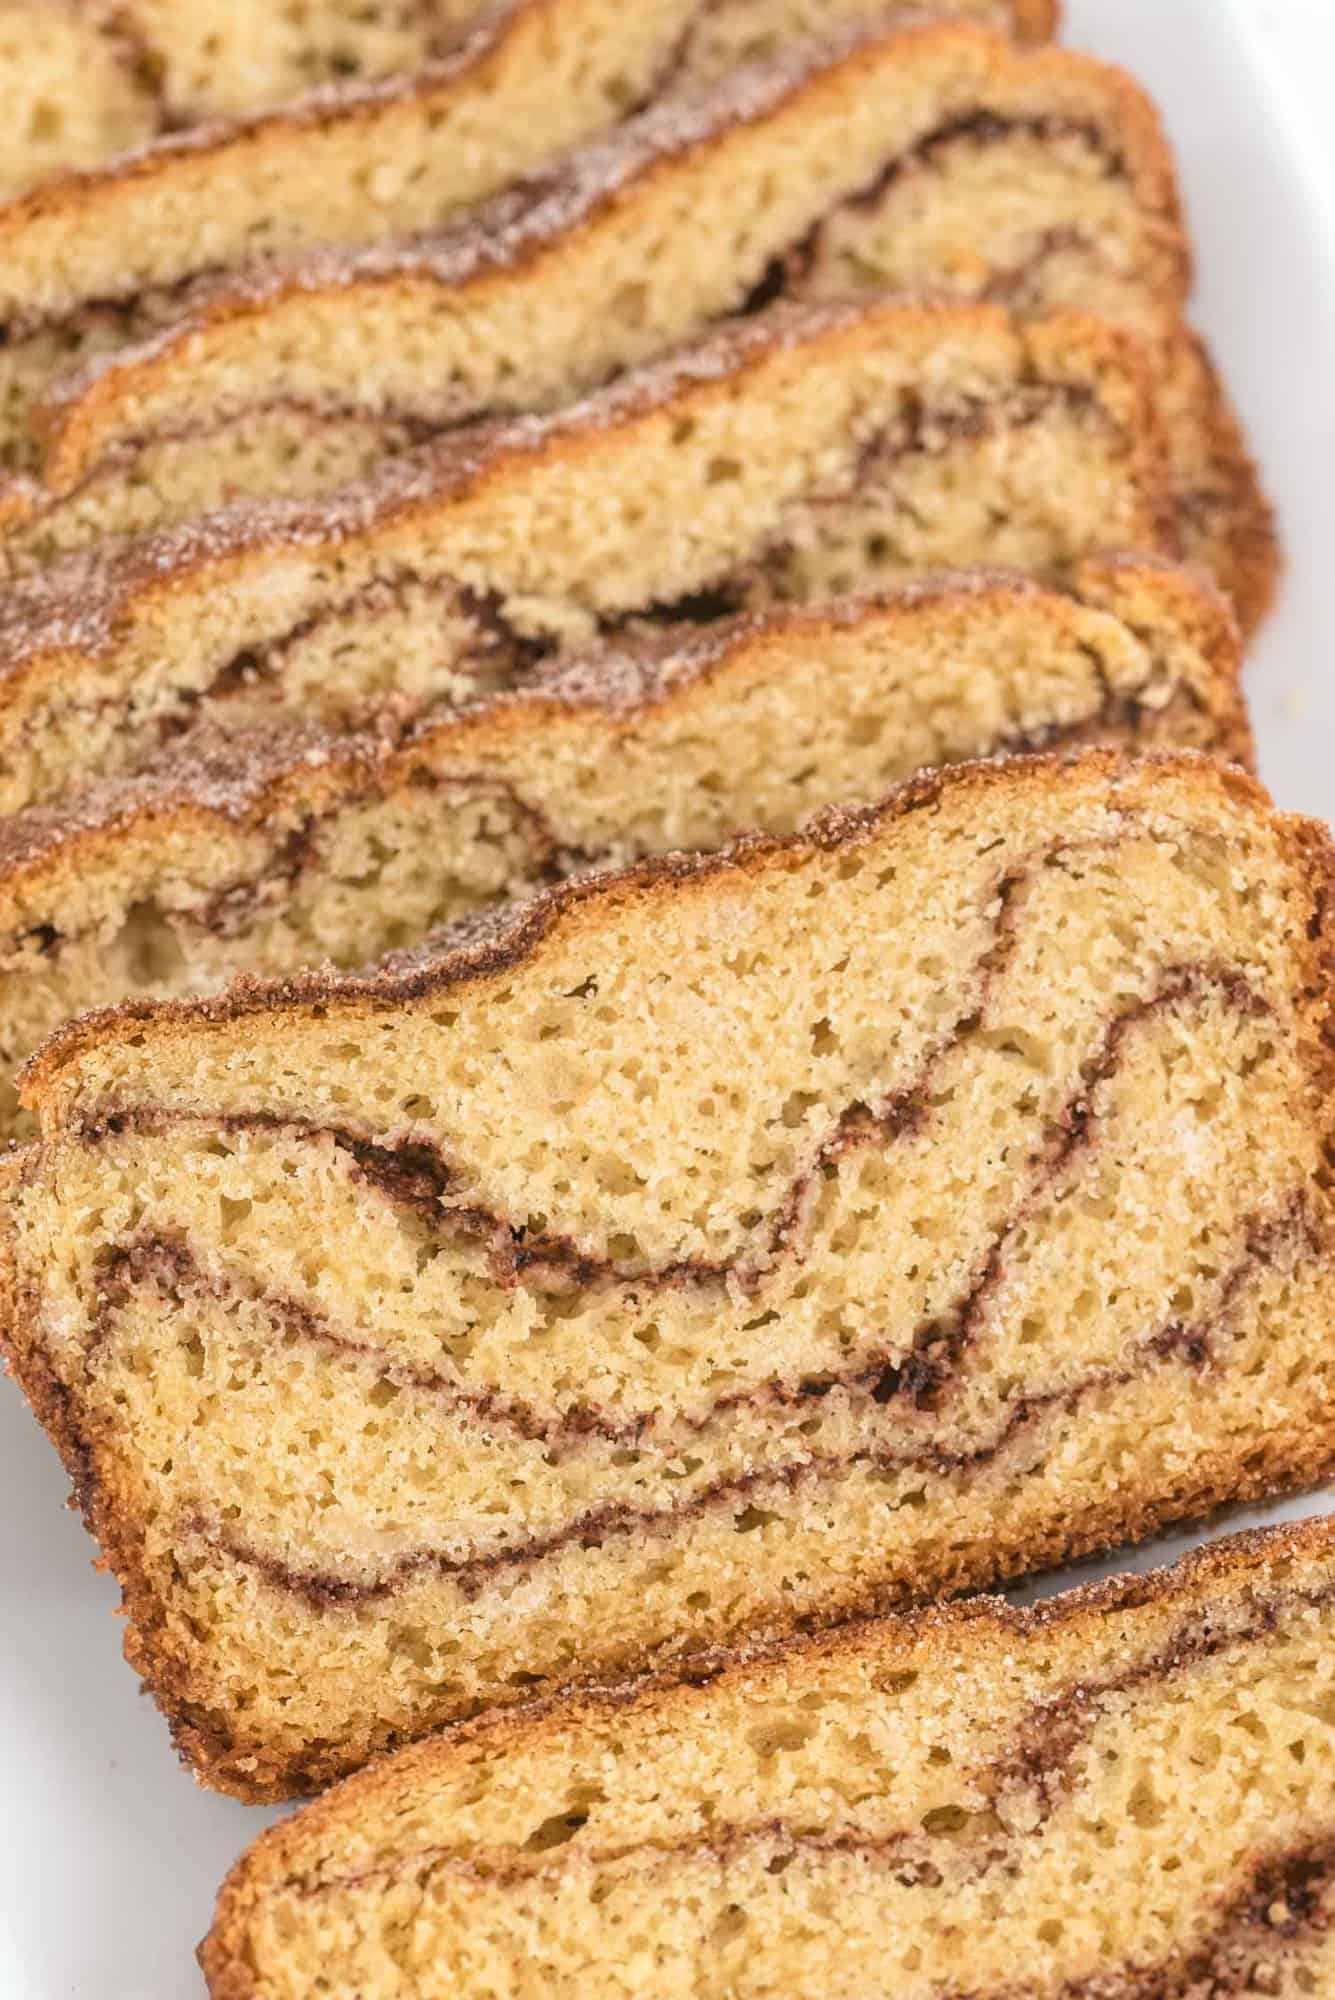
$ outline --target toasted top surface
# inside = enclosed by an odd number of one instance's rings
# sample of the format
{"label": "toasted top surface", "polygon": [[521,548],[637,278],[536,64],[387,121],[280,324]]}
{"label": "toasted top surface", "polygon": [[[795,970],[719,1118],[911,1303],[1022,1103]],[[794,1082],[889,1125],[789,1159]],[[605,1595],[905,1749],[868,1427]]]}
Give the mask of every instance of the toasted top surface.
{"label": "toasted top surface", "polygon": [[742,1690],[759,1700],[768,1692],[801,1690],[805,1675],[824,1661],[867,1656],[887,1663],[913,1657],[931,1670],[969,1672],[999,1652],[1057,1644],[1077,1655],[1105,1628],[1125,1618],[1195,1609],[1207,1616],[1230,1596],[1291,1577],[1294,1569],[1327,1569],[1335,1560],[1335,1514],[1244,1532],[1203,1544],[1167,1565],[1076,1586],[1022,1607],[992,1594],[907,1610],[890,1617],[856,1620],[818,1635],[699,1657],[686,1675],[656,1673],[625,1685],[597,1687],[462,1723],[441,1738],[425,1740],[381,1759],[260,1836],[235,1866],[219,1901],[222,1910],[319,1860],[329,1840],[368,1827],[372,1815],[461,1770],[475,1767],[478,1748],[519,1757],[557,1738],[574,1739],[587,1724],[613,1719],[632,1729],[652,1729],[656,1714],[707,1730],[716,1690]]}
{"label": "toasted top surface", "polygon": [[[0,207],[0,242],[8,247],[44,237],[55,247],[71,236],[129,218],[140,197],[177,179],[190,192],[199,175],[182,176],[181,168],[240,157],[277,136],[289,140],[317,133],[334,123],[368,122],[381,108],[422,97],[465,73],[498,45],[516,15],[548,0],[518,0],[516,5],[488,8],[447,59],[409,77],[392,77],[372,84],[328,85],[276,110],[237,119],[208,121],[160,138],[105,165],[72,170]],[[12,313],[61,311],[80,296],[72,257],[64,270],[50,272],[46,285],[34,284],[28,297],[16,289],[0,288],[0,311]],[[112,290],[122,297],[136,286],[135,274],[129,272]],[[107,297],[107,289],[99,283],[82,296]]]}
{"label": "toasted top surface", "polygon": [[[291,249],[322,238],[368,240],[393,234],[396,201],[402,215],[431,213],[390,177],[385,205],[365,199],[354,223],[348,188],[337,189],[327,215],[318,190],[322,175],[346,171],[345,151],[369,159],[422,119],[433,128],[461,116],[457,194],[445,174],[439,210],[479,197],[488,179],[470,127],[491,131],[489,102],[500,79],[535,123],[545,108],[550,136],[511,131],[514,148],[510,170],[613,122],[628,107],[618,95],[629,84],[632,105],[667,84],[707,82],[691,60],[690,34],[698,16],[695,0],[647,0],[622,20],[600,0],[513,0],[481,9],[447,54],[420,70],[375,82],[326,85],[274,110],[193,126],[98,167],[69,172],[0,207],[0,313],[23,320],[64,311],[81,299],[124,298],[147,286],[174,284],[201,271]],[[821,6],[785,7],[755,19],[756,33],[789,35],[879,11],[866,0],[824,0]],[[547,105],[531,89],[535,74],[552,74],[555,60],[574,54],[591,59]],[[304,160],[311,166],[312,213],[296,200],[275,213],[272,194]],[[1016,0],[1012,18],[1039,31],[1053,12],[1042,0]],[[948,11],[998,20],[990,0],[958,0]],[[230,178],[234,199],[221,207],[211,196],[218,173]]]}
{"label": "toasted top surface", "polygon": [[[784,838],[580,884],[359,982],[318,978],[237,989],[219,1006],[126,1009],[82,1023],[46,1050],[34,1069],[41,1135],[10,1176],[6,1332],[23,1379],[69,1456],[132,1598],[136,1649],[202,1768],[256,1797],[348,1769],[386,1741],[511,1695],[517,1665],[546,1685],[649,1664],[675,1648],[792,1628],[795,1581],[813,1619],[990,1577],[1246,1490],[1257,1438],[1272,1482],[1328,1461],[1330,1389],[1323,1369],[1286,1404],[1283,1387],[1328,1270],[1329,979],[1320,900],[1332,866],[1324,834],[1273,813],[1256,787],[1208,761],[1092,757],[970,767]],[[998,1345],[953,1347],[977,1287],[1010,1245],[1006,1287],[1035,1259],[1034,1324],[1009,1290],[987,1314]],[[190,1372],[189,1270],[205,1272],[193,1296],[229,1355],[259,1332],[253,1382]],[[381,1428],[361,1424],[387,1352],[435,1370]],[[1186,1486],[1164,1470],[1146,1412],[1174,1408],[1200,1373],[1190,1442],[1172,1433]],[[825,1187],[857,1217],[868,1262],[856,1294],[835,1211],[812,1212]],[[459,1378],[438,1369],[440,1330],[457,1300],[470,1321]],[[839,1449],[793,1439],[811,1383]],[[944,1502],[886,1508],[883,1469],[916,1496],[927,1467]],[[532,1610],[558,1593],[513,1585],[519,1569],[560,1575],[561,1625]],[[422,1437],[433,1479],[420,1505],[397,1444]],[[434,1633],[458,1651],[496,1619],[440,1695]],[[912,1286],[889,1331],[879,1303],[900,1267],[891,1208]],[[479,1428],[457,1391],[484,1383],[509,1399]],[[1029,1531],[1003,1543],[998,1492],[1013,1492]],[[335,1426],[323,1384],[347,1366],[356,1376]],[[351,1514],[318,1504],[326,1454]],[[400,1669],[384,1642],[406,1626],[425,1635]],[[750,1520],[753,1499],[773,1526],[761,1575]],[[321,1435],[291,1410],[299,1364]],[[743,1343],[718,1379],[723,1314]],[[79,1455],[85,1412],[98,1426],[94,1465]],[[965,1560],[942,1551],[957,1529],[969,1509]],[[159,1393],[178,1356],[184,1403]],[[682,1439],[696,1491],[675,1485]],[[681,1577],[709,1576],[701,1607]],[[837,1500],[832,1524],[807,1479]],[[618,1457],[632,1434],[650,1456]]]}
{"label": "toasted top surface", "polygon": [[[1027,1779],[1063,1791],[1062,1742],[1081,1739],[1134,1698],[1206,1662],[1197,1688],[1208,1720],[1235,1721],[1250,1686],[1244,1669],[1237,1704],[1227,1702],[1230,1646],[1254,1660],[1282,1649],[1285,1608],[1308,1611],[1306,1658],[1329,1616],[1335,1525],[1329,1517],[1223,1539],[1158,1570],[1086,1585],[1024,1610],[987,1597],[889,1619],[857,1622],[818,1637],[701,1658],[688,1677],[661,1676],[523,1707],[386,1757],[259,1837],[227,1876],[201,1960],[215,2000],[297,1990],[290,1978],[333,1969],[327,1938],[301,1922],[301,1946],[268,1920],[276,1900],[310,1913],[331,1892],[346,1923],[356,1903],[387,1916],[408,1883],[460,1865],[467,1883],[455,1919],[481,1905],[496,1921],[511,1890],[528,1917],[566,1871],[589,1867],[576,1838],[590,1817],[600,1829],[605,1866],[650,1831],[716,1870],[735,1858],[727,1777],[762,1768],[767,1742],[788,1753],[748,1784],[755,1797],[802,1799],[804,1819],[770,1824],[814,1865],[832,1864],[821,1835],[837,1828],[865,1864],[899,1852],[883,1825],[918,1829],[934,1765],[948,1766],[942,1781],[970,1799]],[[908,1771],[881,1772],[879,1788],[845,1747],[860,1717],[903,1754]],[[1277,1900],[1246,1940],[1247,1991],[1255,1962],[1300,1928]],[[830,1785],[804,1839],[802,1830],[820,1795],[808,1735],[861,1782],[856,1800]],[[1038,1805],[992,1821],[1003,1839],[1040,1835],[1055,1801],[1040,1789]],[[1136,1991],[1180,1991],[1174,1959],[1143,1969]],[[596,1961],[615,1945],[596,1894],[585,1922]],[[671,1900],[671,1877],[638,1882],[646,1913]],[[568,1816],[548,1823],[551,1840],[523,1842],[521,1830],[554,1806]],[[1102,1771],[1097,1801],[1120,1819],[1116,1777]],[[1291,1639],[1287,1658],[1301,1698],[1322,1684],[1297,1667]],[[409,1966],[378,1991],[421,1991]],[[1192,1893],[1176,1880],[1157,1885],[1164,1905]],[[1098,1990],[1129,1991],[1116,1977],[1131,1966],[1107,1968]],[[1314,1775],[1311,1814],[1318,1826],[1326,1785]],[[821,1912],[835,1945],[842,1900]],[[656,1816],[643,1795],[659,1785],[670,1801]],[[916,1885],[910,1854],[901,1853],[901,1884]],[[1026,1891],[1022,1847],[1014,1857],[1020,1895]],[[1183,1972],[1214,1970],[1203,1952]],[[1002,1872],[998,1914],[1013,1889]],[[548,1941],[535,1925],[533,1948],[541,1957]],[[1072,1913],[1085,1890],[1067,1888]]]}

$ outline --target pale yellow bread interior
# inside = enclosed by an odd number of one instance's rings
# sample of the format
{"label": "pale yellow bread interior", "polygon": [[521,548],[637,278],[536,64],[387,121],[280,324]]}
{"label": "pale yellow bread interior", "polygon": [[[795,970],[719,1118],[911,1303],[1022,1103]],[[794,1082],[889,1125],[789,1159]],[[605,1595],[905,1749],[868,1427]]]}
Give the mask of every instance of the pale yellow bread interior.
{"label": "pale yellow bread interior", "polygon": [[314,88],[414,70],[448,52],[451,43],[486,12],[483,0],[301,0],[301,4],[276,4],[276,0],[0,0],[0,86],[9,111],[0,148],[0,199],[14,198],[63,170],[91,168],[128,149],[220,116],[242,117],[283,103]]}
{"label": "pale yellow bread interior", "polygon": [[894,298],[861,304],[771,308],[558,414],[469,429],[399,459],[320,503],[256,502],[122,549],[76,557],[10,587],[0,602],[0,810],[13,811],[148,759],[165,735],[201,718],[240,719],[252,705],[342,731],[452,703],[499,660],[546,657],[645,616],[694,617],[887,587],[940,566],[1003,565],[1060,582],[1083,555],[1112,546],[1175,553],[1175,515],[1147,357],[1130,336],[1076,313],[1023,322],[996,306],[905,303]]}
{"label": "pale yellow bread interior", "polygon": [[[332,738],[313,728],[190,731],[138,775],[84,788],[61,807],[29,809],[0,825],[0,1062],[11,1075],[44,1036],[77,1012],[129,998],[206,994],[240,971],[276,977],[321,962],[357,968],[507,894],[524,894],[564,873],[680,848],[711,848],[752,827],[783,834],[824,804],[868,801],[922,768],[1056,744],[1112,740],[1137,749],[1186,745],[1249,763],[1252,745],[1239,685],[1240,639],[1221,601],[1188,572],[1135,557],[1080,564],[1070,594],[987,573],[949,576],[884,596],[788,610],[602,646],[551,668],[501,672],[459,707],[396,738]],[[18,1129],[12,1088],[0,1097],[0,1131]]]}
{"label": "pale yellow bread interior", "polygon": [[1070,1592],[1028,1612],[992,1599],[853,1628],[756,1656],[711,1660],[693,1683],[658,1682],[520,1710],[397,1754],[260,1837],[228,1875],[201,1958],[212,2000],[466,2000],[503,1993],[515,2000],[777,2000],[833,1990],[851,2000],[935,2000],[944,1992],[986,1996],[1323,1996],[1335,1989],[1335,1531],[1329,1518],[1221,1542],[1169,1569]]}
{"label": "pale yellow bread interior", "polygon": [[356,982],[321,978],[84,1018],[44,1045],[24,1083],[41,1138],[6,1167],[4,1340],[20,1382],[58,1444],[127,1602],[127,1648],[200,1775],[247,1798],[289,1796],[475,1709],[1052,1563],[1219,1504],[1317,1480],[1335,1459],[1335,1379],[1324,1327],[1331,1302],[1329,844],[1323,828],[1275,814],[1250,779],[1205,758],[1127,760],[1096,751],[947,771],[798,836],[572,885]]}

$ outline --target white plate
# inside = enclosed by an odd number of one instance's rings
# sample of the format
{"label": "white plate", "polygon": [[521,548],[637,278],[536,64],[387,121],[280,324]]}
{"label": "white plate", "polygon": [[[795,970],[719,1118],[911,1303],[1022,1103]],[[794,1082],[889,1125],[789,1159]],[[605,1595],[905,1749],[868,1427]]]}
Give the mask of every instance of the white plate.
{"label": "white plate", "polygon": [[[216,1887],[235,1854],[271,1816],[205,1795],[179,1769],[160,1719],[121,1661],[113,1586],[90,1569],[90,1544],[66,1511],[64,1476],[10,1384],[0,1387],[0,1738],[4,1760],[0,1812],[0,1992],[6,2000],[200,2000],[192,1948],[207,1926]],[[1335,806],[1335,607],[1330,580],[1335,538],[1335,249],[1312,160],[1260,50],[1230,0],[1068,0],[1067,40],[1132,67],[1160,100],[1179,151],[1199,250],[1199,318],[1222,360],[1279,505],[1291,567],[1281,607],[1257,648],[1249,679],[1267,780],[1285,806],[1329,816]],[[1174,1540],[1114,1561],[1108,1568],[1160,1559],[1183,1544]],[[1277,1512],[1313,1511],[1313,1501]]]}

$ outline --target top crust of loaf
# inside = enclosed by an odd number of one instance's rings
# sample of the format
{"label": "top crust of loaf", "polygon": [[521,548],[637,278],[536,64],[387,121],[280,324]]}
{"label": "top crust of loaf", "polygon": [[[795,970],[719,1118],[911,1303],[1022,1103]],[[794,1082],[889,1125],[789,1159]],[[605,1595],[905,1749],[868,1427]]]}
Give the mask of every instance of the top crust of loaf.
{"label": "top crust of loaf", "polygon": [[[202,166],[211,173],[237,166],[261,148],[295,147],[332,124],[368,126],[400,107],[444,95],[495,51],[503,50],[527,17],[560,4],[560,0],[512,0],[510,5],[488,8],[447,57],[416,72],[371,82],[324,85],[275,110],[241,118],[212,120],[154,140],[102,166],[70,170],[0,207],[0,248],[7,258],[28,232],[81,217],[91,229],[114,222],[132,195],[178,182],[183,188],[197,179],[192,169]],[[0,285],[0,311],[60,309],[39,296],[26,301]]]}
{"label": "top crust of loaf", "polygon": [[1012,0],[1015,32],[1021,39],[1038,40],[1048,39],[1056,34],[1060,25],[1060,0]]}
{"label": "top crust of loaf", "polygon": [[1240,810],[1271,817],[1297,861],[1324,882],[1335,875],[1328,830],[1317,821],[1276,814],[1265,788],[1243,772],[1196,753],[1164,753],[1133,759],[1115,751],[1092,748],[1069,756],[1039,755],[968,764],[922,774],[871,807],[826,809],[794,836],[747,835],[717,853],[657,856],[619,872],[574,880],[520,905],[484,910],[462,920],[424,951],[395,953],[367,976],[308,973],[278,982],[241,977],[216,998],[199,1001],[135,1001],[85,1014],[52,1035],[18,1075],[20,1100],[40,1120],[45,1137],[98,1093],[98,1056],[131,1041],[137,1051],[230,1034],[260,1017],[362,1020],[507,973],[532,958],[549,938],[597,923],[619,907],[676,896],[688,887],[704,892],[720,877],[760,874],[796,866],[812,851],[856,846],[896,820],[974,792],[981,808],[991,799],[1014,802],[1036,784],[1073,796],[1094,794],[1118,808],[1168,814],[1178,787],[1193,812],[1218,820],[1225,836]]}
{"label": "top crust of loaf", "polygon": [[821,1634],[703,1656],[684,1674],[661,1674],[545,1700],[458,1725],[446,1734],[384,1756],[257,1838],[232,1867],[220,1890],[212,1929],[198,1952],[212,2000],[252,2000],[254,1989],[246,1938],[252,1913],[275,1890],[311,1865],[330,1846],[366,1827],[380,1810],[403,1805],[419,1789],[443,1785],[480,1742],[494,1753],[521,1755],[542,1749],[545,1741],[615,1713],[690,1727],[691,1711],[709,1703],[708,1689],[732,1685],[769,1696],[797,1698],[810,1664],[841,1655],[871,1657],[884,1677],[908,1665],[957,1669],[966,1657],[981,1661],[1039,1640],[1061,1648],[1076,1675],[1103,1622],[1128,1612],[1202,1618],[1233,1592],[1263,1591],[1298,1568],[1329,1565],[1335,1558],[1335,1515],[1230,1536],[1194,1549],[1169,1566],[1088,1583],[1021,1609],[993,1595],[852,1622]]}
{"label": "top crust of loaf", "polygon": [[1146,350],[1133,336],[1072,311],[1018,324],[1002,307],[889,297],[855,304],[777,305],[762,315],[728,322],[710,338],[623,377],[608,388],[553,414],[480,422],[376,468],[374,474],[322,501],[256,500],[161,531],[141,543],[78,554],[9,587],[0,608],[0,684],[34,667],[105,653],[144,606],[187,593],[221,586],[252,562],[262,563],[293,547],[338,547],[390,520],[428,514],[559,456],[578,457],[609,431],[627,439],[635,426],[668,409],[685,420],[713,400],[732,400],[746,377],[787,351],[820,346],[830,357],[951,331],[972,331],[980,341],[1013,342],[1019,380],[1072,364],[1120,428],[1142,443],[1146,483],[1157,481],[1166,547],[1171,544],[1171,505]]}

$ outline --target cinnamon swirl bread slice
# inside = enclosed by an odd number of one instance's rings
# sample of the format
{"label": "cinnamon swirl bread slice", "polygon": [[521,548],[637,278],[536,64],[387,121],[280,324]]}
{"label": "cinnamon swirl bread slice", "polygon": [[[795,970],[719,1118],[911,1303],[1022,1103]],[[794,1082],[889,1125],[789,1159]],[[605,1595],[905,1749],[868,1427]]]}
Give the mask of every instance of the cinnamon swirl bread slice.
{"label": "cinnamon swirl bread slice", "polygon": [[[223,116],[237,117],[282,104],[317,86],[369,80],[421,69],[449,54],[456,39],[497,7],[480,0],[318,0],[295,7],[257,0],[0,0],[0,84],[9,113],[0,150],[0,199],[23,191],[60,168],[88,167],[128,147]],[[784,10],[713,2],[723,55],[839,15],[839,0],[792,0]],[[932,12],[977,18],[1029,37],[1045,37],[1055,27],[1055,0],[933,0]],[[867,13],[884,10],[886,0],[863,0]]]}
{"label": "cinnamon swirl bread slice", "polygon": [[229,1874],[201,1958],[212,2000],[446,2000],[505,1994],[586,2000],[691,1994],[695,2000],[775,2000],[836,1990],[848,2000],[936,2000],[943,1995],[1319,1996],[1335,1988],[1335,1531],[1329,1519],[1221,1542],[1151,1575],[1073,1591],[1030,1612],[987,1599],[707,1664],[695,1677],[523,1709],[400,1753],[259,1838]]}
{"label": "cinnamon swirl bread slice", "polygon": [[511,660],[527,661],[642,615],[717,613],[882,586],[938,566],[988,562],[1060,578],[1081,555],[1104,546],[1172,550],[1175,528],[1145,355],[1128,336],[1076,314],[1020,323],[998,307],[905,304],[892,299],[866,305],[787,308],[729,326],[709,341],[561,413],[459,432],[320,503],[260,502],[110,553],[71,559],[9,588],[0,607],[0,811],[13,811],[107,772],[142,765],[166,731],[201,717],[303,717],[340,730],[457,701]]}
{"label": "cinnamon swirl bread slice", "polygon": [[24,1087],[41,1138],[3,1171],[4,1335],[17,1376],[60,1447],[127,1602],[129,1651],[204,1779],[256,1799],[316,1786],[388,1744],[512,1698],[1047,1563],[1236,1498],[1314,1479],[1333,1462],[1329,841],[1314,824],[1277,816],[1249,780],[1210,759],[1135,760],[1095,751],[958,768],[794,836],[574,884],[363,981],[319,978],[86,1017],[44,1046]]}
{"label": "cinnamon swirl bread slice", "polygon": [[[604,646],[540,672],[499,674],[493,690],[420,726],[403,742],[331,737],[317,730],[192,731],[135,777],[112,780],[0,823],[0,1061],[9,1075],[47,1033],[81,1010],[134,997],[204,994],[239,971],[275,976],[323,962],[358,967],[508,893],[526,892],[559,874],[677,848],[710,848],[749,828],[785,833],[819,805],[871,799],[920,768],[1051,744],[1112,740],[1135,748],[1185,744],[1247,761],[1251,743],[1238,685],[1239,637],[1220,601],[1185,572],[1135,559],[1081,564],[1071,596],[995,575],[955,576],[878,598],[665,631],[652,640]],[[0,1137],[15,1128],[16,1099],[0,1078]]]}
{"label": "cinnamon swirl bread slice", "polygon": [[1171,160],[1152,106],[1124,74],[1063,50],[1022,51],[967,24],[883,24],[794,51],[731,79],[691,108],[670,101],[501,196],[437,240],[349,256],[317,255],[203,290],[174,323],[52,383],[33,416],[43,438],[40,477],[10,491],[5,551],[11,563],[31,564],[110,532],[139,531],[221,503],[231,492],[319,492],[426,431],[487,411],[549,408],[744,304],[757,291],[834,296],[887,287],[1003,298],[1027,313],[1076,303],[1138,333],[1156,353],[1190,554],[1209,565],[1253,623],[1267,595],[1274,541],[1256,482],[1208,363],[1182,329],[1188,265]]}
{"label": "cinnamon swirl bread slice", "polygon": [[[303,421],[313,442],[357,422],[400,431],[556,404],[743,306],[756,287],[834,281],[866,288],[868,270],[837,251],[855,216],[875,212],[886,281],[907,288],[1039,285],[1048,266],[1061,303],[1091,305],[1158,334],[1180,318],[1188,261],[1171,159],[1152,106],[1123,74],[1062,49],[1019,51],[1002,39],[960,22],[887,22],[800,44],[731,76],[693,103],[670,98],[471,212],[447,235],[356,254],[319,252],[197,290],[179,316],[149,338],[55,380],[37,407],[44,484],[53,497],[92,481],[81,516],[87,534],[152,518],[96,505],[113,468],[122,494],[160,468],[142,508],[217,505],[235,479],[272,491],[328,478],[319,460],[279,449]],[[898,262],[884,252],[885,203],[894,187],[917,188],[919,208],[899,218]],[[957,189],[949,160],[975,162],[970,186]],[[257,422],[274,435],[269,452],[254,465]],[[778,267],[803,247],[800,271]]]}
{"label": "cinnamon swirl bread slice", "polygon": [[[513,5],[477,7],[473,25],[438,64],[381,83],[317,91],[269,113],[177,134],[99,169],[65,176],[0,207],[0,404],[8,418],[0,445],[18,463],[24,407],[52,372],[141,336],[176,316],[189,281],[317,246],[366,245],[442,228],[450,217],[656,98],[706,87],[747,55],[878,12],[873,0],[561,0],[513,0]],[[972,0],[947,1],[945,13],[978,13]],[[907,12],[902,0],[890,0],[890,14]],[[985,17],[999,12],[991,0],[981,0]]]}

